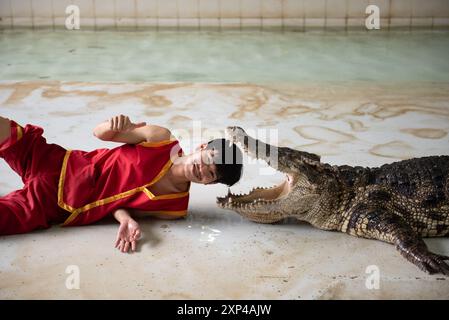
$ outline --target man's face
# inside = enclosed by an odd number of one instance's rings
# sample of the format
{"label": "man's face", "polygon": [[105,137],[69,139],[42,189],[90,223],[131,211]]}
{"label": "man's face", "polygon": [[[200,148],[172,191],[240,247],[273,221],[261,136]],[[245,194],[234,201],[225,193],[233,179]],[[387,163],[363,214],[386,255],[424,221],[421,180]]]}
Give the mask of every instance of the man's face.
{"label": "man's face", "polygon": [[186,174],[190,181],[197,183],[205,184],[209,184],[213,183],[218,179],[217,175],[216,166],[213,162],[214,150],[207,150],[206,148],[207,144],[202,144],[197,148],[195,152],[187,156],[186,167]]}

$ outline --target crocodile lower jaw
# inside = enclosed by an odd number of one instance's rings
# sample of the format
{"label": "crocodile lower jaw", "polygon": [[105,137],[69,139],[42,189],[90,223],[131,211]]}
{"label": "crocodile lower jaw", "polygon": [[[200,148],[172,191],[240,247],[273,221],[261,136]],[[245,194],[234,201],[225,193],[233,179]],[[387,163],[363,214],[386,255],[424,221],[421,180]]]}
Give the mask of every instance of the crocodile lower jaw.
{"label": "crocodile lower jaw", "polygon": [[293,179],[287,175],[285,180],[279,184],[271,187],[257,187],[252,189],[249,193],[243,194],[232,194],[229,189],[227,196],[222,197],[217,197],[217,205],[222,208],[229,209],[256,209],[268,204],[273,204],[287,196],[291,190],[291,186]]}

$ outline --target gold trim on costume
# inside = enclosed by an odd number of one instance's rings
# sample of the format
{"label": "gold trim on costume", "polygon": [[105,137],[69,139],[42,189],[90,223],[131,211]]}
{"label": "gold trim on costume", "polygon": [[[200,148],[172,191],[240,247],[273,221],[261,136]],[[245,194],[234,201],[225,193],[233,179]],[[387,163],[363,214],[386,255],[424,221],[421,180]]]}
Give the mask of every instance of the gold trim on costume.
{"label": "gold trim on costume", "polygon": [[188,211],[189,210],[180,210],[176,211],[172,210],[165,210],[167,211],[161,210],[157,210],[155,211],[142,211],[143,214],[152,213],[158,213],[172,215],[181,215],[179,214],[186,215]]}
{"label": "gold trim on costume", "polygon": [[71,150],[67,150],[67,151],[64,157],[58,186],[58,205],[62,208],[70,212],[75,211],[75,209],[63,202],[63,192],[64,186],[67,167],[68,160],[71,153]]}
{"label": "gold trim on costume", "polygon": [[181,192],[169,194],[155,196],[151,191],[146,188],[144,188],[143,192],[147,195],[150,200],[154,200],[171,199],[180,198],[185,196],[190,192]]}
{"label": "gold trim on costume", "polygon": [[156,147],[163,146],[174,142],[177,140],[161,140],[163,141],[153,142],[142,142],[138,144],[144,147]]}
{"label": "gold trim on costume", "polygon": [[66,204],[63,199],[64,186],[68,161],[71,151],[72,150],[68,150],[64,158],[58,187],[58,205],[62,208],[71,213],[71,214],[62,225],[65,226],[71,222],[81,213],[89,210],[93,208],[113,202],[135,194],[139,192],[143,192],[152,200],[171,199],[183,197],[189,194],[189,192],[183,192],[156,196],[146,188],[154,184],[163,177],[173,164],[170,158],[155,178],[149,183],[143,186],[132,189],[107,198],[101,199],[78,208],[74,208]]}
{"label": "gold trim on costume", "polygon": [[16,130],[17,140],[18,141],[23,137],[23,133],[22,128],[21,126],[17,124]]}

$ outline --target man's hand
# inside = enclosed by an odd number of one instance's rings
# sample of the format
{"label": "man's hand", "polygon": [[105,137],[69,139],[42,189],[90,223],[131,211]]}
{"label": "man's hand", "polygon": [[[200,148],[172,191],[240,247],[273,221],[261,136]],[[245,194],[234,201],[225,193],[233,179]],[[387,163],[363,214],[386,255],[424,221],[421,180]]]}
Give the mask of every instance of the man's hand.
{"label": "man's hand", "polygon": [[141,235],[141,231],[139,225],[131,216],[129,212],[125,209],[118,209],[112,214],[120,224],[115,245],[121,252],[128,252],[130,248],[133,253],[136,249],[136,243],[139,239]]}
{"label": "man's hand", "polygon": [[129,117],[124,115],[113,116],[109,121],[109,129],[115,132],[122,132],[131,131],[131,130],[145,126],[146,122],[132,123]]}
{"label": "man's hand", "polygon": [[132,252],[136,252],[136,241],[140,238],[141,234],[140,228],[138,223],[132,219],[127,220],[121,223],[118,232],[115,247],[124,253],[128,252],[131,247]]}

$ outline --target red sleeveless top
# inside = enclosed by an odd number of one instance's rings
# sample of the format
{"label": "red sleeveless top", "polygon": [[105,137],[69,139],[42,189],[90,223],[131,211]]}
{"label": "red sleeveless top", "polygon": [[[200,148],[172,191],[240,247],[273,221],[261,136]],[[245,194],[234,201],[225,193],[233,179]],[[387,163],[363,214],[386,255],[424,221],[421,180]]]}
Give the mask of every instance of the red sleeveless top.
{"label": "red sleeveless top", "polygon": [[130,144],[125,144],[113,149],[99,149],[89,152],[78,150],[68,150],[63,161],[58,188],[58,205],[71,213],[63,225],[70,226],[90,224],[102,219],[120,208],[125,208],[151,212],[155,212],[178,216],[186,216],[189,199],[189,191],[156,196],[148,188],[162,178],[172,165],[172,156],[182,155],[182,150],[178,141],[168,140],[154,143],[146,142],[134,145]]}

